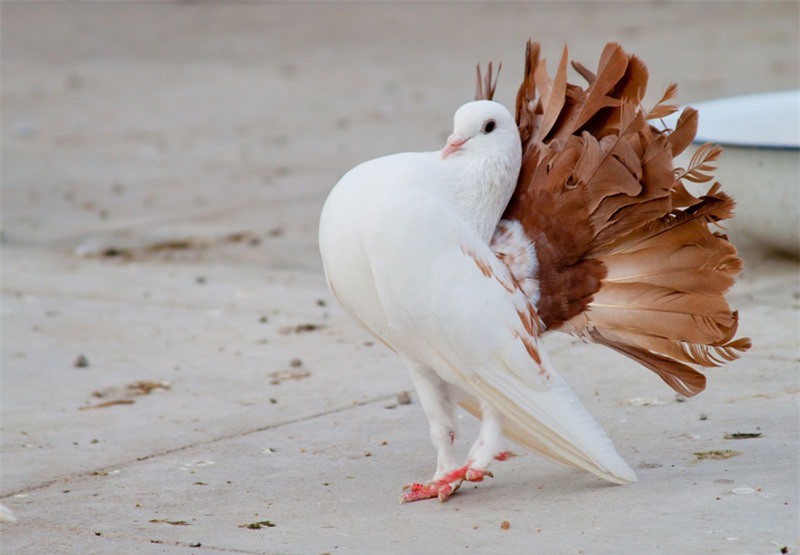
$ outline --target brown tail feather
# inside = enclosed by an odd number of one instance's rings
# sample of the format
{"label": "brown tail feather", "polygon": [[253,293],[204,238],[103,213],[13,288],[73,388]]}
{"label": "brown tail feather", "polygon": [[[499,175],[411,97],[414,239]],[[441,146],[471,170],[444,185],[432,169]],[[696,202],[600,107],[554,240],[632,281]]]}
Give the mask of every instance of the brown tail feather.
{"label": "brown tail feather", "polygon": [[500,72],[502,68],[502,63],[499,62],[497,72],[493,78],[493,66],[491,61],[489,61],[486,72],[485,79],[482,75],[480,64],[476,67],[477,76],[475,100],[492,100],[494,96],[495,91]]}
{"label": "brown tail feather", "polygon": [[[674,130],[660,130],[649,123],[678,110],[670,101],[676,95],[677,85],[669,85],[659,102],[648,112],[641,107],[648,79],[647,68],[639,58],[627,55],[617,43],[604,48],[596,73],[573,61],[573,67],[589,82],[586,89],[566,82],[567,51],[566,47],[553,80],[548,76],[538,43],[527,42],[525,75],[517,96],[516,114],[523,145],[523,162],[518,185],[504,218],[520,221],[535,246],[539,265],[537,276],[541,298],[536,310],[548,329],[565,328],[624,354],[660,375],[675,391],[691,396],[705,388],[705,377],[690,366],[715,366],[736,358],[751,345],[748,339],[734,339],[739,315],[730,309],[724,297],[741,268],[741,259],[726,237],[708,228],[732,215],[733,203],[716,182],[705,196],[695,197],[684,187],[683,179],[697,183],[710,182],[721,149],[713,144],[700,147],[687,168],[675,168],[672,159],[691,143],[697,130],[698,113],[690,108],[683,111]],[[490,99],[495,90],[488,75],[483,87],[479,72],[479,95]]]}
{"label": "brown tail feather", "polygon": [[705,390],[706,380],[704,375],[687,365],[647,350],[634,347],[627,343],[612,341],[596,331],[589,335],[594,342],[607,346],[618,352],[627,356],[654,372],[675,391],[688,397],[693,396]]}

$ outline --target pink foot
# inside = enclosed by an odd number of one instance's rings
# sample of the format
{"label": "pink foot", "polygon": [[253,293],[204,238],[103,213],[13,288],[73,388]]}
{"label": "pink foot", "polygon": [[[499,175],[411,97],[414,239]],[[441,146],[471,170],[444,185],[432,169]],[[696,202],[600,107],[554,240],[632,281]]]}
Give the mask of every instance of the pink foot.
{"label": "pink foot", "polygon": [[439,479],[425,484],[415,483],[406,486],[402,489],[408,492],[401,497],[401,502],[410,502],[437,497],[440,501],[444,501],[457,491],[463,481],[478,482],[482,481],[486,477],[493,477],[492,473],[486,470],[477,469],[471,468],[468,464],[446,474]]}
{"label": "pink foot", "polygon": [[461,482],[451,483],[447,483],[442,480],[437,480],[425,484],[417,483],[413,483],[406,486],[402,489],[408,492],[402,495],[401,500],[403,503],[435,498],[439,498],[440,501],[444,501],[459,488]]}

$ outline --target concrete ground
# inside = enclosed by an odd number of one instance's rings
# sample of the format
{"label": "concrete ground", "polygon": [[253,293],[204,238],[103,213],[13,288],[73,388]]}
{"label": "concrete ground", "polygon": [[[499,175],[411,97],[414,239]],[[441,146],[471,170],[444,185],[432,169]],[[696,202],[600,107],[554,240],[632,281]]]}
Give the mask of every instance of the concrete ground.
{"label": "concrete ground", "polygon": [[[2,553],[311,553],[767,554],[798,551],[798,263],[758,249],[733,225],[730,231],[742,246],[747,268],[730,296],[755,347],[743,359],[710,372],[706,393],[681,403],[654,375],[613,353],[563,337],[547,338],[553,361],[608,432],[641,481],[621,488],[526,453],[496,467],[494,479],[463,490],[446,503],[398,504],[401,485],[431,476],[435,458],[419,403],[396,398],[412,386],[400,362],[346,317],[326,290],[316,246],[317,217],[327,192],[345,170],[363,160],[389,152],[440,148],[456,107],[472,96],[475,61],[503,59],[499,101],[512,102],[527,36],[538,38],[552,59],[567,41],[573,56],[592,65],[606,40],[619,40],[650,64],[652,98],[672,80],[680,80],[683,101],[798,86],[798,3],[777,3],[307,4],[2,2],[2,478],[0,500],[17,514],[17,524],[2,524]],[[476,423],[465,416],[459,444],[465,450]],[[730,449],[731,458],[702,460],[696,453]],[[727,439],[737,433],[762,435],[747,439]]]}

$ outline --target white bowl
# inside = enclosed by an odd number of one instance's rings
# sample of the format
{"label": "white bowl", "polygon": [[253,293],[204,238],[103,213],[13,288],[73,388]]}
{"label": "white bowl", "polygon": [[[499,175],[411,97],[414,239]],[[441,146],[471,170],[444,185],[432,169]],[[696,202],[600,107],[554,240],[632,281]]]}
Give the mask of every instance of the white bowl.
{"label": "white bowl", "polygon": [[[692,104],[699,112],[699,125],[695,143],[679,158],[678,165],[685,165],[698,146],[707,142],[717,143],[724,147],[716,177],[737,202],[735,216],[727,225],[731,230],[746,235],[764,246],[781,251],[796,257],[800,256],[800,90],[724,98]],[[668,126],[673,127],[678,115],[666,121]]]}

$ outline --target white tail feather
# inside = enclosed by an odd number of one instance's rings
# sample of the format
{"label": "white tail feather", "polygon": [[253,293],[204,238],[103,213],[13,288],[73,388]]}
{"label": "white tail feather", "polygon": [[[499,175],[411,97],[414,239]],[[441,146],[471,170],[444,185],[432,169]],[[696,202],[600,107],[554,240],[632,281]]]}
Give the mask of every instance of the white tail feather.
{"label": "white tail feather", "polygon": [[[531,388],[521,380],[506,372],[500,380],[497,373],[481,374],[486,380],[480,385],[481,396],[487,399],[503,416],[503,427],[505,436],[524,447],[556,462],[583,469],[613,483],[625,484],[637,481],[636,474],[619,455],[605,431],[594,419],[565,381],[554,371],[544,351],[540,350],[542,361],[549,370],[552,379],[550,388],[544,391]],[[462,403],[463,407],[474,415],[479,417],[480,413],[477,407],[468,403]]]}

